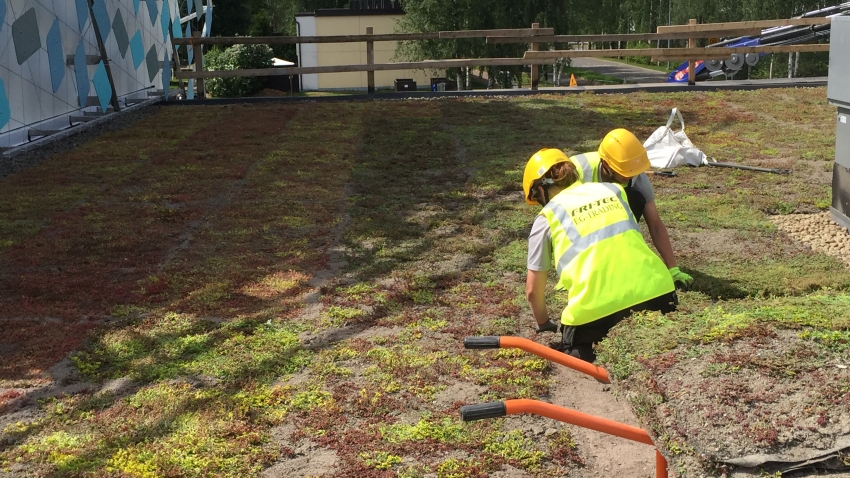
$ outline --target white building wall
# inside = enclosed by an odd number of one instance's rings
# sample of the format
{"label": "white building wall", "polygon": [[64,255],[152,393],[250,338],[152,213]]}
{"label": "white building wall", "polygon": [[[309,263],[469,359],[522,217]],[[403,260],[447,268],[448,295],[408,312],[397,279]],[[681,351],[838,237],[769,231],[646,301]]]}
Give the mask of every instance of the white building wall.
{"label": "white building wall", "polygon": [[[86,0],[0,0],[0,79],[4,83],[0,95],[0,147],[11,147],[27,141],[26,133],[30,128],[57,129],[69,126],[68,115],[80,112],[85,105],[80,105],[79,94],[82,85],[78,84],[74,64],[66,65],[66,57],[75,55],[81,40],[86,55],[100,55]],[[164,59],[173,57],[169,35],[176,19],[179,26],[178,0],[94,0],[99,12],[105,11],[110,25],[100,25],[116,91],[119,98],[137,97],[146,98],[149,90],[163,89],[162,67]],[[132,46],[125,44],[126,50],[122,56],[115,24],[119,11],[128,41],[139,33],[141,39],[142,54],[146,56],[152,47],[156,58],[153,79],[149,75],[148,64],[143,57],[137,68]],[[99,96],[93,81],[99,65],[85,65],[89,98]],[[54,90],[54,78],[51,72],[51,58],[55,63],[61,55],[60,72],[64,74]],[[54,24],[58,24],[61,46],[48,40]],[[148,2],[152,2],[156,15],[153,19]],[[34,12],[35,23],[24,20],[33,18]],[[32,51],[39,42],[41,46]]]}
{"label": "white building wall", "polygon": [[[299,44],[297,53],[299,60],[298,67],[313,67],[318,66],[318,44],[313,43],[311,44]],[[295,18],[298,25],[298,36],[317,36],[316,23],[316,16],[301,16]],[[302,91],[314,91],[319,89],[319,79],[318,74],[303,74],[300,80],[300,87]]]}

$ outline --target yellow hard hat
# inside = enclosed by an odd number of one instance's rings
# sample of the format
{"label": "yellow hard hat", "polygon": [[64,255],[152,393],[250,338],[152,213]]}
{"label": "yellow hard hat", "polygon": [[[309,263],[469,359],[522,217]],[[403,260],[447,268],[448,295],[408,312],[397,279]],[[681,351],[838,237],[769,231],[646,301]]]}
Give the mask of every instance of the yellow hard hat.
{"label": "yellow hard hat", "polygon": [[629,130],[619,128],[611,131],[605,136],[600,145],[598,151],[600,158],[606,161],[613,171],[625,177],[631,178],[644,172],[650,168],[650,164],[645,147]]}
{"label": "yellow hard hat", "polygon": [[535,183],[543,177],[553,165],[569,161],[568,157],[561,150],[552,148],[543,148],[533,155],[529,160],[525,168],[523,178],[523,189],[526,202],[530,205],[539,205],[539,201],[530,198],[531,190],[536,185]]}

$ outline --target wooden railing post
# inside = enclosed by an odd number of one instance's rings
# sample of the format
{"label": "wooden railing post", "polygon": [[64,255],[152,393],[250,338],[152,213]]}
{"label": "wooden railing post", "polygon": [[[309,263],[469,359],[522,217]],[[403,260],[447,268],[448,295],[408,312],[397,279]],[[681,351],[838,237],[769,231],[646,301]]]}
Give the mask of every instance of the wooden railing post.
{"label": "wooden railing post", "polygon": [[[530,65],[530,89],[534,91],[538,90],[539,76],[539,65]],[[538,51],[539,47],[539,43],[532,41],[530,51]],[[539,29],[539,23],[532,23],[531,28],[534,29]]]}
{"label": "wooden railing post", "polygon": [[[366,41],[366,53],[367,65],[374,65],[374,41]],[[375,94],[375,72],[371,70],[367,72],[367,90],[368,94]],[[373,26],[366,26],[366,35],[373,35]]]}
{"label": "wooden railing post", "polygon": [[[688,64],[688,85],[695,85],[695,64],[696,60],[693,59],[689,59]],[[688,48],[696,48],[696,38],[692,37],[688,39]],[[689,19],[689,25],[697,25],[697,20],[695,19]]]}
{"label": "wooden railing post", "polygon": [[[201,44],[199,40],[201,37],[201,32],[197,31],[193,33],[193,48],[195,63],[195,72],[203,72],[204,67],[203,44]],[[202,100],[205,99],[205,93],[204,80],[202,77],[198,77],[196,81],[197,85],[197,92],[196,99]]]}

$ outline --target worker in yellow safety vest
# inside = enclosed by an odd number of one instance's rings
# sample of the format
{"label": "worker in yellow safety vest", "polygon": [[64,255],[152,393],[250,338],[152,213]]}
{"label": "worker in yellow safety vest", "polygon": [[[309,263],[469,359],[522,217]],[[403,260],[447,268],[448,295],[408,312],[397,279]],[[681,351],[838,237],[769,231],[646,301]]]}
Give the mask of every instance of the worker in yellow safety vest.
{"label": "worker in yellow safety vest", "polygon": [[526,297],[540,332],[558,330],[558,324],[549,319],[545,301],[545,290],[549,270],[555,268],[557,275],[556,290],[568,290],[568,303],[561,315],[561,348],[571,355],[591,363],[595,358],[592,346],[606,336],[612,327],[635,311],[648,310],[667,312],[675,310],[678,301],[673,281],[664,263],[646,244],[630,209],[622,185],[607,183],[581,183],[576,169],[563,152],[557,149],[542,149],[532,156],[526,165],[523,177],[523,190],[527,204],[544,206],[535,220],[530,233],[527,266]]}
{"label": "worker in yellow safety vest", "polygon": [[576,167],[579,174],[579,180],[583,182],[609,182],[623,185],[636,220],[645,219],[653,244],[663,260],[675,282],[685,288],[693,282],[693,277],[679,269],[667,230],[659,215],[655,202],[654,190],[645,172],[650,166],[645,147],[629,130],[619,128],[607,133],[597,151],[576,155],[569,158]]}

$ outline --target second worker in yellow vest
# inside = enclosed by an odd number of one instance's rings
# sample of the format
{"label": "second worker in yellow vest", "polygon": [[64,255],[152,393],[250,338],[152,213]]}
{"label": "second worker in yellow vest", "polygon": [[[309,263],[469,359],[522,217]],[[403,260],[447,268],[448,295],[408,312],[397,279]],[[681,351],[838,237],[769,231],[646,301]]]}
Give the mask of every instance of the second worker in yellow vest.
{"label": "second worker in yellow vest", "polygon": [[561,315],[562,349],[569,354],[591,363],[595,358],[592,346],[604,338],[612,327],[635,311],[652,310],[667,312],[675,310],[677,302],[674,283],[664,263],[646,244],[628,204],[624,189],[620,185],[608,183],[580,183],[576,169],[563,152],[557,149],[542,149],[527,162],[523,178],[523,188],[527,204],[544,206],[534,222],[529,238],[526,291],[527,300],[540,330],[554,330],[558,326],[549,320],[545,300],[545,289],[549,271],[554,268],[557,275],[556,290],[568,290],[568,303]]}
{"label": "second worker in yellow vest", "polygon": [[692,283],[693,278],[679,269],[666,227],[662,221],[656,207],[653,188],[645,172],[650,166],[645,147],[631,132],[620,127],[608,133],[601,143],[597,152],[590,152],[576,155],[569,158],[576,167],[579,174],[579,180],[583,182],[609,182],[624,185],[630,206],[638,221],[644,216],[653,244],[667,267],[674,281],[686,287]]}

